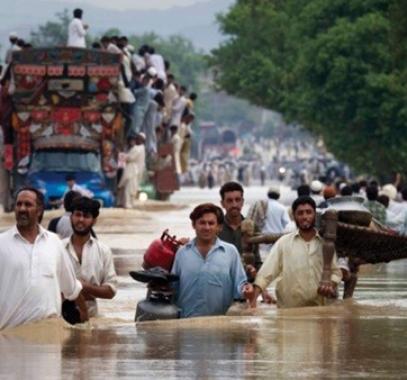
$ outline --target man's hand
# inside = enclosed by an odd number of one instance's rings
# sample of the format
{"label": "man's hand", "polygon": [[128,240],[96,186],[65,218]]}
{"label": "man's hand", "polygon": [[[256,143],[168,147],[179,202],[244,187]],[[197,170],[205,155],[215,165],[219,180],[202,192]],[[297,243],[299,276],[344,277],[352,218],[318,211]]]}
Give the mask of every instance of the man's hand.
{"label": "man's hand", "polygon": [[79,310],[81,323],[89,320],[88,310],[85,301],[84,296],[80,293],[78,297],[75,301],[76,304]]}
{"label": "man's hand", "polygon": [[91,285],[90,283],[84,280],[80,279],[80,281],[82,285],[82,289],[81,293],[83,296],[85,300],[90,301],[94,301],[96,298],[89,292],[89,288]]}
{"label": "man's hand", "polygon": [[335,298],[337,297],[337,293],[336,290],[337,284],[332,281],[321,281],[319,286],[318,289],[318,294],[319,294],[324,297],[331,298]]}
{"label": "man's hand", "polygon": [[254,289],[252,284],[248,283],[247,283],[243,286],[242,290],[242,294],[243,296],[246,300],[250,300],[254,293]]}
{"label": "man's hand", "polygon": [[254,286],[251,284],[246,284],[245,287],[248,285],[250,290],[245,294],[243,289],[243,294],[246,299],[248,303],[251,308],[256,308],[256,301],[259,295],[262,291],[258,286]]}
{"label": "man's hand", "polygon": [[183,237],[178,239],[177,240],[182,244],[180,245],[184,245],[187,244],[190,240],[190,238]]}
{"label": "man's hand", "polygon": [[271,295],[269,294],[267,290],[264,290],[262,293],[262,298],[264,303],[269,304],[276,304],[277,302],[275,298]]}

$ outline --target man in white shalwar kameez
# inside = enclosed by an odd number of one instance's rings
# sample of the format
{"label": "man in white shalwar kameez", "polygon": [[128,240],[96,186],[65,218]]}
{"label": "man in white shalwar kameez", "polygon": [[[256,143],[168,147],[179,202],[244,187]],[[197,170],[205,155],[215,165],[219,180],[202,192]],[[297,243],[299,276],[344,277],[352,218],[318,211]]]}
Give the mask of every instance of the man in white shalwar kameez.
{"label": "man in white shalwar kameez", "polygon": [[123,196],[124,208],[133,208],[135,205],[140,183],[143,177],[145,166],[145,133],[139,133],[134,136],[129,137],[129,150],[126,159],[126,165],[123,171],[123,174],[120,180],[118,187],[123,190]]}

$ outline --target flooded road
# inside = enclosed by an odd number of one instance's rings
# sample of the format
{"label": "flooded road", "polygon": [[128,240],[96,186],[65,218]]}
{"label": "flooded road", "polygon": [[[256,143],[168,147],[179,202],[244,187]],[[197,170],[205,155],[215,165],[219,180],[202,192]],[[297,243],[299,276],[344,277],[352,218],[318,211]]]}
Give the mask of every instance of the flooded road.
{"label": "flooded road", "polygon": [[[240,379],[279,378],[327,379],[350,378],[397,379],[406,377],[407,367],[407,277],[407,264],[404,260],[386,265],[364,266],[354,299],[331,306],[278,310],[273,306],[260,305],[255,313],[250,313],[241,305],[232,306],[228,316],[134,324],[134,315],[137,302],[145,297],[145,287],[129,278],[128,271],[140,269],[144,248],[166,228],[178,236],[192,237],[188,216],[192,207],[203,200],[218,202],[217,190],[185,189],[174,196],[170,205],[162,205],[152,202],[135,211],[103,210],[96,231],[100,239],[110,245],[114,252],[115,265],[119,276],[119,290],[115,299],[99,301],[100,316],[83,326],[71,328],[59,320],[48,320],[4,331],[0,335],[0,379],[111,379],[115,378],[134,379],[171,379],[175,378],[192,379],[231,378]],[[248,189],[246,197],[248,203],[265,195],[265,188]],[[1,219],[1,229],[13,222],[13,217],[5,216]],[[53,210],[46,218],[55,215]]]}

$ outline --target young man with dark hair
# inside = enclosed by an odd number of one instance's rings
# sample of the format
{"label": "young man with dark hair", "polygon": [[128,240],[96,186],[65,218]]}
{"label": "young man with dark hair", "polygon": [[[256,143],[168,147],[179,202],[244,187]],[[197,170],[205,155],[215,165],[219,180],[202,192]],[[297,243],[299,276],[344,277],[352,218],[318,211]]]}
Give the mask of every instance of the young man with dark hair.
{"label": "young man with dark hair", "polygon": [[196,207],[190,215],[192,226],[196,233],[196,238],[187,243],[177,252],[171,273],[179,276],[179,281],[175,286],[177,306],[181,309],[181,317],[193,317],[211,315],[222,315],[226,313],[234,299],[247,298],[253,290],[252,286],[248,283],[238,252],[234,246],[221,240],[217,236],[223,220],[222,210],[214,204],[206,203]]}
{"label": "young man with dark hair", "polygon": [[[244,190],[241,184],[232,181],[226,183],[220,188],[221,204],[225,212],[225,219],[222,227],[218,235],[220,239],[234,245],[238,251],[240,255],[247,252],[243,252],[242,230],[241,228],[244,218],[241,213],[244,202]],[[246,272],[249,277],[254,277],[256,273],[260,268],[262,263],[258,245],[255,245],[252,253],[254,256],[254,265],[250,264],[245,265]],[[263,296],[265,302],[270,303],[273,301],[265,289]],[[257,228],[255,225],[255,231]]]}
{"label": "young man with dark hair", "polygon": [[385,225],[386,221],[386,208],[379,202],[377,200],[379,194],[379,190],[377,185],[371,184],[366,188],[366,195],[367,199],[364,203],[363,205],[372,213],[373,217],[377,220],[382,224]]}
{"label": "young man with dark hair", "polygon": [[281,237],[273,246],[263,265],[260,269],[254,282],[255,287],[251,304],[255,308],[257,297],[273,280],[277,280],[276,287],[277,303],[279,307],[297,307],[325,305],[329,299],[336,298],[336,288],[341,279],[341,273],[336,263],[336,255],[332,261],[331,284],[320,284],[323,268],[322,239],[315,228],[316,206],[315,202],[310,196],[304,196],[296,199],[292,205],[292,210],[297,227],[296,231]]}
{"label": "young man with dark hair", "polygon": [[76,191],[70,190],[65,195],[63,201],[65,212],[62,216],[51,219],[48,226],[48,230],[57,234],[62,239],[70,237],[73,231],[72,228],[70,218],[72,210],[72,203],[75,198],[81,197],[80,193]]}
{"label": "young man with dark hair", "polygon": [[[240,255],[242,254],[242,240],[241,225],[244,218],[241,213],[244,203],[244,191],[242,185],[236,182],[227,182],[220,188],[221,204],[225,212],[225,219],[218,236],[222,240],[234,245],[237,249]],[[255,257],[255,269],[259,269],[262,263],[258,248],[257,246],[254,253]]]}
{"label": "young man with dark hair", "polygon": [[0,235],[0,329],[16,326],[61,314],[61,292],[66,299],[75,300],[79,307],[79,319],[84,322],[88,317],[84,300],[80,293],[82,288],[80,282],[76,280],[74,271],[68,256],[59,239],[56,235],[46,230],[39,224],[44,210],[44,199],[42,193],[32,188],[27,187],[19,189],[16,196],[15,211],[16,225]]}
{"label": "young man with dark hair", "polygon": [[72,223],[73,233],[71,237],[62,241],[68,253],[75,271],[76,276],[81,283],[83,288],[82,293],[85,299],[88,310],[89,316],[93,316],[97,315],[97,305],[96,298],[112,299],[116,294],[117,280],[111,250],[107,245],[92,237],[91,232],[99,214],[100,203],[95,200],[85,197],[75,198],[72,204],[71,225]]}

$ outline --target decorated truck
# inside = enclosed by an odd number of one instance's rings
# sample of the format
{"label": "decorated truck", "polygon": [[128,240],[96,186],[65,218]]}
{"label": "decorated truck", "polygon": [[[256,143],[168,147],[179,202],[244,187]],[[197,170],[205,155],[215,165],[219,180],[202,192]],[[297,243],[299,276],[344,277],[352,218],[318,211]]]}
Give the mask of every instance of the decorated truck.
{"label": "decorated truck", "polygon": [[22,185],[30,185],[42,191],[45,197],[47,207],[50,207],[62,198],[67,188],[66,179],[68,175],[74,175],[77,183],[92,192],[105,208],[115,205],[115,191],[117,179],[117,164],[118,150],[123,149],[122,120],[116,94],[120,71],[120,55],[94,49],[68,48],[38,48],[14,52],[9,74],[9,81],[5,84],[10,102],[7,116],[7,101],[3,103],[3,131],[5,144],[4,165],[8,172],[10,195]]}

